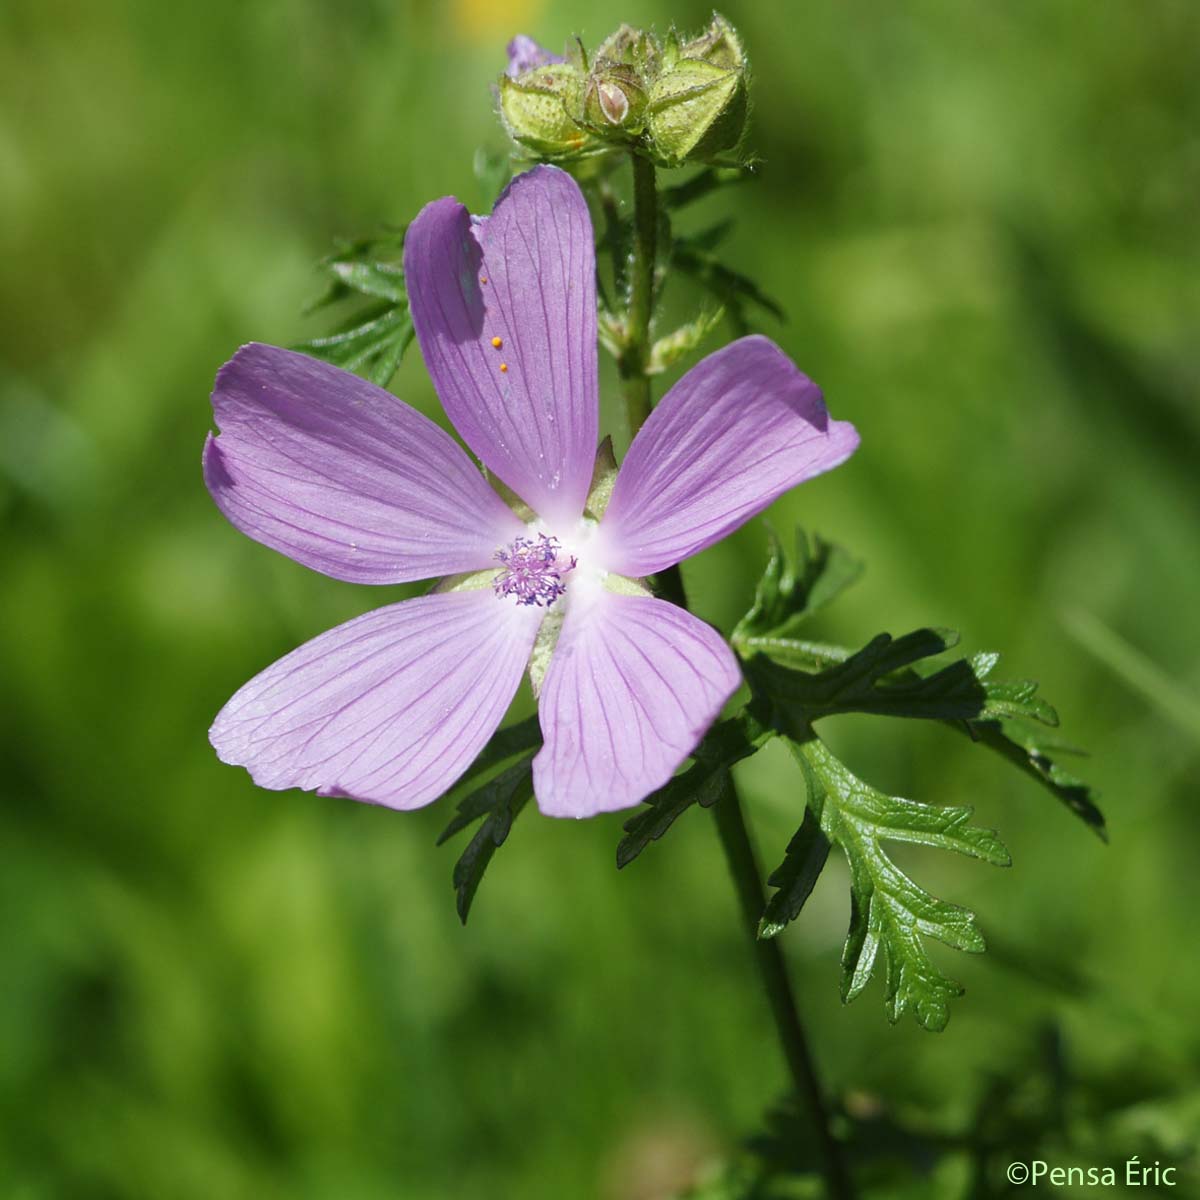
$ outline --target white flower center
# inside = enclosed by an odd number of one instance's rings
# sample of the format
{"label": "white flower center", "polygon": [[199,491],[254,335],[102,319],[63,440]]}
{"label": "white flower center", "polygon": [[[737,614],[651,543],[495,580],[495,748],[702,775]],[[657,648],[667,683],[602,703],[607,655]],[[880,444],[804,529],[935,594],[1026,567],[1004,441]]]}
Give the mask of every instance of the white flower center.
{"label": "white flower center", "polygon": [[566,538],[548,531],[540,520],[527,525],[527,532],[496,552],[495,557],[502,569],[491,585],[498,598],[510,597],[519,605],[549,609],[570,593],[591,593],[601,584],[608,573],[595,564],[595,555],[588,556],[597,522],[583,518]]}

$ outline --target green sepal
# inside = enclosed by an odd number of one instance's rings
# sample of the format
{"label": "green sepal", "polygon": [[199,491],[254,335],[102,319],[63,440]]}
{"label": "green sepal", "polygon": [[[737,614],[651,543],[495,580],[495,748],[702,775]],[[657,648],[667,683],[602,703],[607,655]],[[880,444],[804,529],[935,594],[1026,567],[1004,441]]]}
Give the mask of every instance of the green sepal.
{"label": "green sepal", "polygon": [[567,160],[591,150],[594,139],[579,123],[576,117],[582,113],[584,76],[571,62],[537,67],[514,78],[501,76],[498,83],[499,113],[507,131],[513,139],[544,159]]}
{"label": "green sepal", "polygon": [[680,57],[687,59],[700,59],[710,64],[734,71],[744,71],[748,65],[744,47],[734,27],[721,15],[714,12],[708,29],[702,34],[681,45],[678,52]]}
{"label": "green sepal", "polygon": [[641,80],[631,67],[621,65],[601,66],[598,62],[584,83],[582,110],[578,121],[598,136],[620,140],[632,140],[642,131],[647,99]]}
{"label": "green sepal", "polygon": [[748,110],[744,72],[701,59],[681,59],[657,77],[650,88],[646,120],[647,134],[653,155],[660,164],[667,167],[679,166],[688,161],[707,161],[719,154],[733,149],[740,143],[745,127]]}
{"label": "green sepal", "polygon": [[624,23],[605,39],[597,49],[593,58],[593,68],[602,65],[622,65],[632,68],[641,79],[653,79],[662,69],[662,50],[652,34]]}
{"label": "green sepal", "polygon": [[483,590],[492,586],[501,572],[501,568],[490,568],[484,570],[465,572],[441,578],[428,589],[431,594],[440,594]]}
{"label": "green sepal", "polygon": [[598,521],[603,517],[610,499],[619,469],[614,450],[611,436],[606,436],[599,444],[594,462],[593,473],[585,505],[585,514]]}
{"label": "green sepal", "polygon": [[535,700],[540,699],[542,686],[562,630],[564,618],[561,605],[556,605],[541,619],[528,662],[528,674],[533,695]]}
{"label": "green sepal", "polygon": [[949,1020],[949,1001],[962,993],[962,986],[939,971],[927,952],[921,938],[932,937],[953,948],[978,954],[986,947],[971,911],[938,899],[918,886],[890,860],[880,843],[898,841],[951,850],[1001,866],[1010,865],[1010,856],[994,831],[970,824],[970,807],[940,807],[886,795],[856,777],[813,735],[801,740],[789,738],[789,746],[805,774],[810,813],[788,852],[802,861],[784,864],[770,877],[780,888],[768,903],[759,934],[772,937],[798,912],[812,885],[813,859],[821,854],[821,837],[844,852],[850,870],[851,917],[842,957],[841,997],[847,1004],[859,994],[882,962],[886,1009],[893,1024],[910,1011],[924,1028],[940,1032]]}
{"label": "green sepal", "polygon": [[652,842],[662,837],[680,815],[692,806],[711,807],[722,796],[727,785],[729,769],[737,762],[753,754],[776,734],[748,705],[739,714],[715,724],[692,754],[693,764],[645,800],[645,806],[624,824],[625,835],[617,846],[617,867],[622,868],[630,863]]}
{"label": "green sepal", "polygon": [[520,497],[520,495],[485,465],[481,468],[483,476],[504,502],[522,522],[528,523],[535,519],[536,515],[530,505]]}

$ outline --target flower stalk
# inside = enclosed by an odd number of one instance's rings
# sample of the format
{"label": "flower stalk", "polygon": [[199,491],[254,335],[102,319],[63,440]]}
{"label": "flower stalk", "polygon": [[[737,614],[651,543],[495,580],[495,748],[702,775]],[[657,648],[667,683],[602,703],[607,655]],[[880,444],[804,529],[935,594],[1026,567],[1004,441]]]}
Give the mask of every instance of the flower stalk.
{"label": "flower stalk", "polygon": [[[806,1106],[816,1128],[826,1185],[831,1200],[853,1200],[856,1192],[840,1144],[833,1135],[828,1107],[778,940],[758,938],[758,925],[766,904],[765,889],[735,783],[727,773],[722,795],[713,808],[718,833],[739,900],[743,926],[749,939],[761,983],[767,997],[782,1050],[796,1093]],[[634,241],[624,350],[618,360],[631,439],[651,412],[651,383],[647,372],[657,253],[658,199],[654,164],[634,153],[632,158],[634,199]],[[678,563],[657,574],[657,592],[685,610],[689,604]],[[624,266],[614,244],[614,271],[618,277]]]}
{"label": "flower stalk", "polygon": [[736,787],[730,776],[713,810],[719,834],[741,906],[744,927],[751,942],[759,975],[770,1005],[783,1053],[798,1096],[809,1109],[821,1149],[823,1174],[832,1200],[854,1200],[854,1188],[841,1146],[833,1135],[828,1108],[777,938],[758,938],[758,927],[766,902],[762,879]]}
{"label": "flower stalk", "polygon": [[[634,240],[629,272],[629,295],[624,344],[618,363],[631,439],[648,417],[651,409],[650,379],[647,370],[650,351],[650,331],[653,309],[657,248],[658,204],[655,167],[648,158],[632,152],[634,211]],[[624,264],[614,263],[615,276],[620,277]]]}

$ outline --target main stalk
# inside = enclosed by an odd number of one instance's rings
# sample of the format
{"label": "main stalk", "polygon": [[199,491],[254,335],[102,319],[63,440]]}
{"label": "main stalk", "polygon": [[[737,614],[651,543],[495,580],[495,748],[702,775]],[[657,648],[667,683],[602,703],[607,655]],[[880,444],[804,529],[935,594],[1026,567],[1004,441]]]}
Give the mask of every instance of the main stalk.
{"label": "main stalk", "polygon": [[[766,993],[782,1049],[796,1092],[806,1105],[815,1126],[822,1153],[822,1166],[829,1194],[835,1200],[854,1200],[854,1188],[840,1145],[832,1133],[829,1112],[777,938],[759,939],[758,924],[765,905],[765,889],[733,778],[727,775],[722,795],[714,807],[717,829],[740,902],[743,926],[750,941],[760,980]],[[631,439],[651,412],[650,378],[646,369],[649,359],[657,252],[658,200],[654,165],[633,153],[634,237],[629,267],[629,297],[624,329],[625,341],[618,361]],[[659,590],[666,599],[686,609],[687,599],[678,565],[658,575]],[[625,264],[615,263],[618,278]]]}

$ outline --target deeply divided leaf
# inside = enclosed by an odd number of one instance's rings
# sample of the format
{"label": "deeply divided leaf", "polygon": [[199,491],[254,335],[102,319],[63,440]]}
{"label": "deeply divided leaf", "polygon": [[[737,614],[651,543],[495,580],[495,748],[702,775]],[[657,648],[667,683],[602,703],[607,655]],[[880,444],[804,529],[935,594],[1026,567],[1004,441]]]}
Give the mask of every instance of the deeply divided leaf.
{"label": "deeply divided leaf", "polygon": [[890,860],[881,843],[899,841],[955,851],[999,865],[1009,865],[1009,854],[993,831],[970,824],[971,810],[965,807],[939,807],[884,794],[856,777],[815,737],[789,743],[804,772],[808,788],[808,813],[782,864],[770,880],[779,889],[769,901],[760,933],[771,937],[799,912],[830,845],[837,845],[846,856],[851,879],[851,918],[842,958],[842,997],[849,1003],[881,967],[889,1019],[894,1023],[908,1011],[928,1030],[942,1030],[949,1019],[949,1001],[962,992],[961,986],[938,970],[922,941],[932,936],[955,949],[981,953],[985,944],[972,912],[932,896],[915,883]]}
{"label": "deeply divided leaf", "polygon": [[787,846],[784,861],[768,878],[768,886],[778,889],[770,896],[759,924],[758,937],[774,937],[797,917],[812,891],[826,862],[831,845],[820,823],[819,808],[810,803],[806,808],[802,824]]}
{"label": "deeply divided leaf", "polygon": [[392,229],[374,238],[344,243],[321,264],[330,279],[326,292],[309,307],[309,313],[356,300],[362,301],[349,317],[344,318],[333,333],[297,344],[294,349],[363,375],[380,386],[388,386],[414,336],[408,305],[402,262],[404,229]]}
{"label": "deeply divided leaf", "polygon": [[747,167],[707,166],[682,183],[663,188],[660,195],[661,203],[670,210],[678,210],[724,187],[750,181],[756,177],[754,171]]}
{"label": "deeply divided leaf", "polygon": [[333,334],[296,344],[295,349],[340,367],[363,375],[382,388],[390,382],[415,334],[407,308],[384,302],[363,311]]}
{"label": "deeply divided leaf", "polygon": [[728,771],[735,763],[754,753],[775,733],[747,708],[740,713],[714,726],[693,753],[693,765],[673,778],[645,801],[645,806],[624,825],[625,833],[617,848],[617,866],[624,867],[635,858],[652,842],[663,836],[680,815],[695,804],[708,808],[722,796],[727,785]]}
{"label": "deeply divided leaf", "polygon": [[1058,757],[1064,754],[1081,754],[1078,750],[1047,738],[1037,727],[1021,720],[999,720],[986,722],[966,722],[957,726],[975,741],[989,747],[1041,784],[1073,813],[1081,819],[1103,840],[1107,840],[1106,820],[1097,804],[1098,792],[1061,766]]}
{"label": "deeply divided leaf", "polygon": [[1061,766],[1056,757],[1072,750],[1046,738],[1037,726],[1058,726],[1057,711],[1038,694],[1038,684],[1031,680],[1006,680],[993,677],[1000,655],[986,651],[947,662],[944,656],[959,642],[955,631],[924,627],[898,638],[881,633],[858,651],[798,637],[805,622],[857,578],[862,567],[839,548],[817,539],[810,543],[801,532],[794,555],[788,555],[772,533],[770,557],[749,612],[739,621],[731,639],[755,692],[774,709],[775,719],[793,731],[804,730],[823,717],[850,712],[941,721],[992,749],[1040,783],[1103,838],[1106,827],[1093,790]]}
{"label": "deeply divided leaf", "polygon": [[701,245],[691,245],[686,238],[678,238],[672,248],[671,264],[674,269],[703,288],[719,303],[736,326],[745,329],[749,327],[746,309],[751,306],[768,313],[778,320],[784,320],[784,313],[778,302],[762,291],[752,279],[728,266]]}
{"label": "deeply divided leaf", "polygon": [[794,550],[789,552],[769,524],[769,554],[767,566],[757,586],[753,606],[734,629],[731,640],[743,657],[769,650],[776,642],[792,638],[796,630],[813,615],[828,605],[861,576],[863,565],[840,547],[817,536],[810,540],[803,530],[797,530]]}
{"label": "deeply divided leaf", "polygon": [[438,839],[439,846],[477,821],[482,821],[454,868],[453,882],[457,895],[457,910],[464,925],[483,874],[496,850],[506,839],[512,823],[532,795],[531,761],[543,742],[537,716],[533,715],[496,732],[446,798],[457,804],[456,814]]}
{"label": "deeply divided leaf", "polygon": [[475,895],[484,873],[497,848],[505,842],[514,821],[533,794],[532,775],[532,753],[526,753],[523,757],[463,797],[458,803],[456,815],[439,838],[439,845],[477,820],[481,823],[454,867],[452,879],[457,898],[457,912],[465,925]]}
{"label": "deeply divided leaf", "polygon": [[1053,708],[1036,695],[1037,685],[1031,681],[999,681],[989,678],[998,656],[982,654],[931,667],[923,661],[952,649],[959,636],[950,630],[925,628],[897,638],[880,633],[861,650],[814,670],[813,646],[778,637],[749,641],[738,647],[756,655],[749,666],[750,675],[760,690],[797,711],[807,723],[838,712],[863,712],[881,715],[942,720],[991,720],[1020,717],[1056,726],[1058,718]]}

